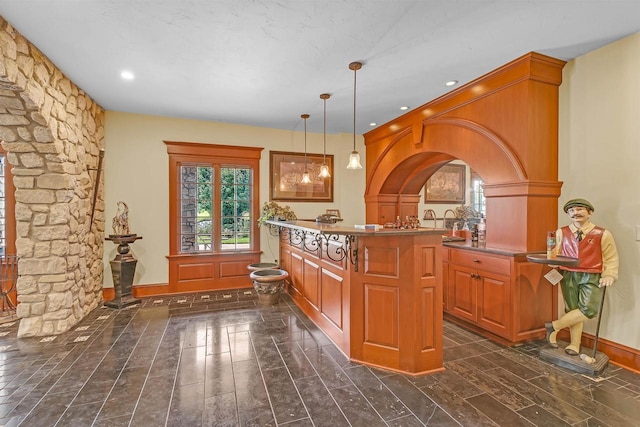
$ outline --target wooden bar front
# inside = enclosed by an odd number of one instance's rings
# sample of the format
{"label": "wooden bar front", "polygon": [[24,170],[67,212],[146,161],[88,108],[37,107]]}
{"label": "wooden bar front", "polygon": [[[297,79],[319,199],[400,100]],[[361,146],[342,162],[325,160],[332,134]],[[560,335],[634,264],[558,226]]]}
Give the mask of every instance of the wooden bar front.
{"label": "wooden bar front", "polygon": [[320,327],[351,360],[371,365],[412,374],[435,372],[443,369],[442,342],[442,230],[438,229],[364,231],[349,227],[322,225],[302,221],[286,222],[268,221],[269,226],[279,235],[281,267],[289,272],[288,292],[302,311]]}

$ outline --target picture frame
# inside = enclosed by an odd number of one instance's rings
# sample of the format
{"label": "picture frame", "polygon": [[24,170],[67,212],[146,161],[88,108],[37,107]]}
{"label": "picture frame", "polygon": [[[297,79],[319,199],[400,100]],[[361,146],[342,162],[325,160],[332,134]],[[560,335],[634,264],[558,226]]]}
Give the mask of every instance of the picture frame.
{"label": "picture frame", "polygon": [[424,199],[425,203],[458,204],[460,205],[465,203],[466,175],[466,165],[448,164],[443,166],[434,173],[425,184]]}
{"label": "picture frame", "polygon": [[[270,151],[270,201],[323,202],[333,202],[334,195],[333,166],[333,155],[314,154],[294,152]],[[319,178],[320,168],[325,158],[331,176],[327,178]],[[306,168],[312,182],[304,185],[300,181]]]}

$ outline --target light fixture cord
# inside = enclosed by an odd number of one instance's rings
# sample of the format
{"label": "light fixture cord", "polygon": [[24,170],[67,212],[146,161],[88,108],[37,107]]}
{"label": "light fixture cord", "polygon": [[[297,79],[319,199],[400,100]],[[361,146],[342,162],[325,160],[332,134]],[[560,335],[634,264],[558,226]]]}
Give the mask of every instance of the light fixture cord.
{"label": "light fixture cord", "polygon": [[353,121],[353,151],[356,151],[356,79],[357,67],[354,67],[354,90]]}
{"label": "light fixture cord", "polygon": [[305,169],[305,174],[307,171],[307,117],[304,117],[304,149]]}
{"label": "light fixture cord", "polygon": [[323,164],[327,163],[326,162],[326,98],[323,99],[324,105],[324,109],[323,138]]}

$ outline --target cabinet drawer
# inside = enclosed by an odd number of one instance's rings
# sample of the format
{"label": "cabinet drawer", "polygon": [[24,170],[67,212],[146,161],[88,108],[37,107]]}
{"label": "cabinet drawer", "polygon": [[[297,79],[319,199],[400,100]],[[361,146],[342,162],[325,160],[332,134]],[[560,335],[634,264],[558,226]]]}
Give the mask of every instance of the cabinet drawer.
{"label": "cabinet drawer", "polygon": [[467,251],[455,249],[450,250],[450,262],[454,264],[501,274],[510,275],[510,270],[511,262],[510,258],[480,253],[472,251]]}

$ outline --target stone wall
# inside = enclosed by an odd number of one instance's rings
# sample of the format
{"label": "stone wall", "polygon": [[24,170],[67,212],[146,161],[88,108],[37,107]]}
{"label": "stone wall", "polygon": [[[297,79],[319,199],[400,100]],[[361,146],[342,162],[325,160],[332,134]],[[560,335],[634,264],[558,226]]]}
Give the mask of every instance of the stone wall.
{"label": "stone wall", "polygon": [[16,313],[20,319],[19,337],[59,334],[67,331],[89,312],[101,304],[103,280],[104,207],[101,187],[99,191],[93,226],[89,224],[100,149],[104,146],[104,110],[73,83],[49,60],[0,16],[0,137],[13,173],[15,186],[16,248],[19,259],[17,290],[19,305]]}

